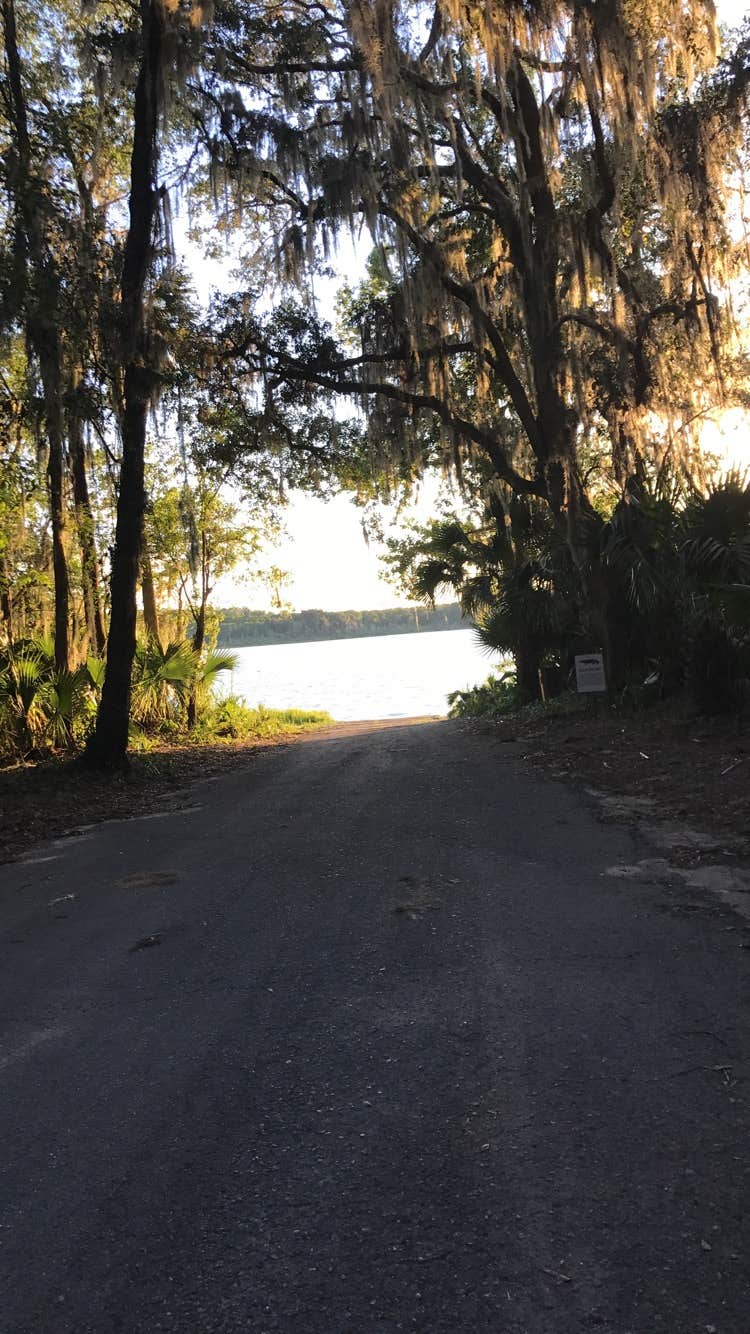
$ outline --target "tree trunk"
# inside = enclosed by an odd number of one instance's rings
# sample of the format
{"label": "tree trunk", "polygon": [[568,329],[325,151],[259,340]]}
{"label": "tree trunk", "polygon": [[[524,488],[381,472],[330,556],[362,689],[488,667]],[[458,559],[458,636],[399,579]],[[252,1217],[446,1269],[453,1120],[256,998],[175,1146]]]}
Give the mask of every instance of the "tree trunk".
{"label": "tree trunk", "polygon": [[86,468],[85,444],[81,421],[73,406],[68,423],[68,437],[76,523],[81,554],[81,573],[85,620],[90,642],[96,654],[101,657],[105,651],[106,636],[101,608],[97,555],[94,528],[94,520],[91,507]]}
{"label": "tree trunk", "polygon": [[[193,637],[192,646],[198,658],[202,653],[205,642],[206,616],[210,587],[210,543],[204,530],[201,535],[201,594]],[[188,726],[191,730],[197,722],[197,688],[193,689],[189,700],[188,709]]]}
{"label": "tree trunk", "polygon": [[111,609],[106,670],[95,730],[86,749],[86,763],[98,769],[122,768],[126,763],[133,660],[136,640],[136,593],[140,562],[145,504],[144,470],[147,415],[153,384],[147,364],[148,348],[145,328],[144,289],[153,256],[153,236],[157,202],[155,179],[158,156],[157,140],[163,42],[163,15],[160,0],[141,0],[141,61],[135,95],[133,144],[131,157],[130,222],[125,248],[121,285],[121,333],[124,370],[122,432],[122,456],[111,583]]}
{"label": "tree trunk", "polygon": [[148,546],[144,540],[141,553],[141,584],[143,607],[144,623],[147,635],[161,648],[160,628],[153,579],[153,575]]}
{"label": "tree trunk", "polygon": [[[516,149],[526,177],[528,196],[519,220],[525,243],[519,250],[517,264],[521,275],[524,310],[533,375],[539,438],[534,448],[551,511],[563,531],[580,581],[582,618],[593,646],[606,650],[608,637],[606,593],[596,549],[596,530],[600,522],[582,486],[578,468],[577,445],[578,415],[569,405],[566,384],[568,377],[558,304],[558,282],[560,271],[560,218],[548,178],[542,131],[542,113],[535,90],[519,59],[511,70],[509,84],[519,127]],[[606,211],[612,203],[603,199],[600,206]]]}
{"label": "tree trunk", "polygon": [[8,644],[12,644],[14,637],[13,608],[10,583],[8,575],[6,562],[4,556],[0,553],[0,614],[5,626],[5,634]]}
{"label": "tree trunk", "polygon": [[517,688],[525,703],[540,698],[539,654],[527,635],[520,633],[513,654],[515,663]]}
{"label": "tree trunk", "polygon": [[53,575],[55,600],[54,623],[55,664],[59,671],[67,670],[69,666],[69,641],[70,585],[65,544],[66,512],[64,488],[65,470],[65,443],[62,414],[61,373],[61,353],[59,335],[57,329],[37,329],[31,332],[40,360],[45,406],[47,436],[49,444],[48,471],[52,536]]}
{"label": "tree trunk", "polygon": [[53,551],[53,574],[55,598],[55,661],[58,671],[69,667],[68,631],[70,586],[65,546],[65,445],[62,404],[62,354],[59,325],[59,274],[43,229],[44,210],[41,205],[39,186],[34,178],[31,147],[13,0],[3,0],[2,6],[9,101],[16,143],[14,182],[16,218],[14,243],[15,259],[25,278],[27,307],[26,313],[29,342],[39,362],[49,451],[48,470]]}
{"label": "tree trunk", "polygon": [[[201,599],[196,618],[196,623],[193,638],[192,647],[199,656],[202,652],[205,641],[206,611],[207,599],[205,593]],[[193,689],[189,698],[187,716],[188,728],[192,731],[197,721],[197,690]]]}
{"label": "tree trunk", "polygon": [[111,613],[105,676],[95,731],[87,747],[86,760],[93,767],[104,769],[122,767],[125,763],[128,739],[132,668],[136,638],[136,590],[139,572],[142,523],[145,506],[144,483],[144,462],[148,397],[143,390],[150,377],[140,368],[131,365],[126,369],[125,386],[126,405],[123,421],[122,458],[111,582]]}
{"label": "tree trunk", "polygon": [[206,608],[205,601],[202,601],[199,608],[196,619],[196,624],[192,642],[192,646],[196,653],[201,653],[205,642]]}

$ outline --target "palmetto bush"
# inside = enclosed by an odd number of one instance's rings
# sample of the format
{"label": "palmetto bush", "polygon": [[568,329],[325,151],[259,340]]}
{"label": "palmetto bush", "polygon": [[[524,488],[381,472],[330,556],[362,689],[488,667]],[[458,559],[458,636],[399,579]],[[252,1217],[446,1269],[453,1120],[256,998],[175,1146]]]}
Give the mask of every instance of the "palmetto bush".
{"label": "palmetto bush", "polygon": [[45,746],[66,747],[72,744],[76,735],[94,712],[96,700],[96,685],[99,672],[99,659],[91,658],[88,663],[73,670],[59,671],[55,665],[53,648],[50,642],[42,638],[18,641],[6,647],[0,655],[0,744],[4,754],[24,755]]}
{"label": "palmetto bush", "polygon": [[23,755],[34,748],[41,739],[46,725],[44,697],[50,674],[43,652],[31,641],[20,641],[4,650],[0,664],[0,704],[4,749]]}
{"label": "palmetto bush", "polygon": [[718,713],[739,712],[750,700],[750,484],[735,472],[703,496],[691,498],[683,516],[681,553],[687,583],[693,593],[692,613],[687,626],[687,677],[694,697],[704,711]]}
{"label": "palmetto bush", "polygon": [[138,641],[134,658],[131,715],[134,721],[147,728],[179,723],[184,715],[194,679],[199,667],[198,656],[186,640],[172,641],[163,648],[153,639]]}
{"label": "palmetto bush", "polygon": [[540,669],[562,668],[580,631],[571,556],[548,511],[532,500],[517,498],[504,501],[489,495],[478,520],[473,525],[452,515],[415,530],[405,541],[390,541],[388,562],[411,597],[432,603],[440,589],[450,590],[458,599],[464,614],[474,619],[478,641],[490,654],[513,655],[518,698],[534,699],[540,692]]}
{"label": "palmetto bush", "polygon": [[199,712],[206,707],[212,697],[220,675],[225,672],[232,672],[237,664],[237,655],[231,652],[214,650],[207,653],[198,664],[194,679],[194,687]]}
{"label": "palmetto bush", "polygon": [[661,476],[621,502],[603,531],[601,551],[610,593],[612,626],[621,663],[632,680],[651,672],[668,692],[686,681],[701,708],[719,712],[740,708],[747,695],[747,647],[750,636],[750,484],[734,472],[702,492],[694,488],[685,496],[673,478]]}
{"label": "palmetto bush", "polygon": [[733,472],[703,495],[695,494],[689,500],[681,517],[681,555],[688,578],[695,578],[705,590],[713,589],[725,595],[734,591],[750,595],[750,484],[738,472]]}
{"label": "palmetto bush", "polygon": [[[66,671],[56,670],[52,643],[42,639],[17,641],[0,652],[0,757],[7,760],[27,756],[44,748],[69,749],[81,742],[93,720],[105,673],[105,660],[92,655],[77,668]],[[234,655],[218,652],[198,655],[187,640],[171,642],[163,649],[153,641],[138,641],[133,671],[132,716],[135,726],[144,732],[182,731],[186,724],[188,702],[195,696],[199,709],[206,707],[219,675],[235,667]]]}
{"label": "palmetto bush", "polygon": [[[610,681],[616,687],[656,690],[663,697],[686,686],[703,712],[737,712],[750,701],[750,484],[734,472],[702,491],[681,482],[664,468],[657,476],[632,483],[611,514],[593,533],[588,586],[601,588]],[[556,661],[566,673],[574,653],[585,647],[581,626],[586,621],[586,580],[579,579],[561,545],[559,532],[532,508],[526,530],[512,548],[494,550],[481,573],[491,572],[492,584],[484,598],[472,599],[482,645],[497,652],[512,652],[516,660],[519,700],[532,692],[524,687],[523,661],[543,668]],[[431,534],[430,564],[423,567],[427,590],[440,578],[440,555],[454,582],[469,566],[457,531]],[[491,682],[485,695],[455,701],[457,710],[497,709],[497,689]],[[450,539],[441,552],[436,537]],[[505,708],[506,688],[499,703]]]}
{"label": "palmetto bush", "polygon": [[727,623],[721,613],[706,604],[694,617],[689,629],[689,650],[687,656],[687,682],[693,697],[703,712],[710,714],[724,714],[737,713],[744,709],[750,700],[750,632]]}
{"label": "palmetto bush", "polygon": [[96,702],[87,666],[83,665],[74,670],[54,671],[44,693],[43,706],[46,717],[44,739],[56,748],[63,748],[71,745],[83,726],[93,717]]}
{"label": "palmetto bush", "polygon": [[199,711],[207,702],[220,674],[233,669],[236,663],[236,655],[214,651],[201,656],[187,640],[173,640],[163,648],[152,639],[138,641],[134,664],[131,712],[134,722],[147,729],[164,728],[178,730],[185,724],[189,702],[195,695]]}

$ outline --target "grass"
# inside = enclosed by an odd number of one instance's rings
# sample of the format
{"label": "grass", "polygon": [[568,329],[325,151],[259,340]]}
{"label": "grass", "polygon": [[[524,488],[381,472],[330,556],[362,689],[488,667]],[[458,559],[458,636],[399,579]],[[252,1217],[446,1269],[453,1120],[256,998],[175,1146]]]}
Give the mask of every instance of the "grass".
{"label": "grass", "polygon": [[204,710],[192,739],[197,743],[206,742],[247,740],[252,741],[277,739],[303,731],[328,725],[334,721],[327,712],[293,709],[272,709],[262,705],[250,709],[238,696],[228,695],[219,698]]}

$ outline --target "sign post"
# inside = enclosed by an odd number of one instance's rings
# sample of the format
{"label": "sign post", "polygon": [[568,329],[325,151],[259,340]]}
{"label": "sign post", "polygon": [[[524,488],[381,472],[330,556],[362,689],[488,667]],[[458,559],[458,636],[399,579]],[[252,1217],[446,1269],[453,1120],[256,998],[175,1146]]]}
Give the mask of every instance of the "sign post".
{"label": "sign post", "polygon": [[576,686],[578,693],[605,693],[607,688],[603,654],[599,653],[575,655]]}

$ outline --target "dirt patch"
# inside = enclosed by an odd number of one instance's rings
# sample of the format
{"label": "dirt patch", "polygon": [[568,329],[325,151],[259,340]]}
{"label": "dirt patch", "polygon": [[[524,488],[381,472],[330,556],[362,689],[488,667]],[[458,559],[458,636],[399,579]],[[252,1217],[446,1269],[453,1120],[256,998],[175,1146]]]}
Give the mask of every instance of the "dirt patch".
{"label": "dirt patch", "polygon": [[673,707],[628,714],[573,700],[568,709],[526,719],[522,715],[497,721],[491,727],[502,740],[515,740],[525,759],[552,777],[577,783],[600,798],[602,818],[635,822],[671,822],[679,830],[688,825],[692,831],[684,852],[696,865],[703,851],[710,851],[714,860],[718,843],[736,857],[750,838],[750,728],[733,721],[709,721]]}
{"label": "dirt patch", "polygon": [[661,885],[681,885],[720,900],[750,921],[750,730],[734,721],[707,720],[671,705],[638,713],[620,713],[600,703],[575,699],[555,705],[547,714],[517,715],[486,724],[502,742],[515,742],[524,759],[550,777],[576,784],[597,801],[599,820],[637,824],[660,855],[608,868],[608,875]]}
{"label": "dirt patch", "polygon": [[179,792],[190,783],[249,764],[254,757],[272,747],[287,743],[294,738],[286,734],[283,739],[195,746],[162,746],[145,754],[133,754],[127,775],[104,776],[85,772],[76,760],[55,758],[32,764],[20,764],[0,771],[0,861],[9,861],[36,844],[78,831],[85,825],[175,809],[185,803]]}

